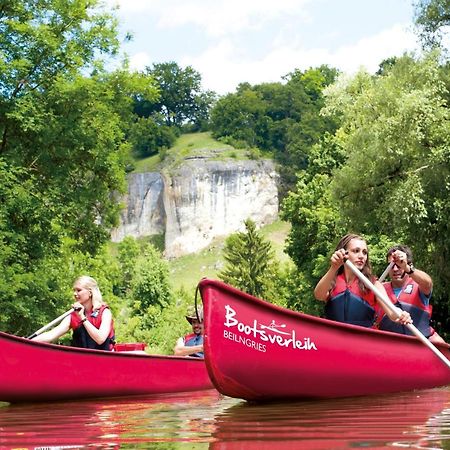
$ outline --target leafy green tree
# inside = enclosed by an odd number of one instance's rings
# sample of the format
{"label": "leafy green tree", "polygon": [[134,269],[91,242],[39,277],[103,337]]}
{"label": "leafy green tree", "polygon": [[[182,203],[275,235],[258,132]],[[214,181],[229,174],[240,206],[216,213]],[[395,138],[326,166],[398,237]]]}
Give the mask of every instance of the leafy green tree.
{"label": "leafy green tree", "polygon": [[441,44],[443,34],[446,27],[450,24],[450,4],[449,0],[417,0],[415,4],[415,24],[424,46],[428,48]]}
{"label": "leafy green tree", "polygon": [[[83,77],[77,77],[77,71],[92,65],[97,52],[110,54],[116,51],[115,22],[109,14],[99,12],[97,2],[75,1],[64,7],[58,0],[41,3],[23,0],[15,2],[2,9],[2,19],[0,23],[0,34],[2,41],[0,84],[0,154],[11,171],[13,166],[20,168],[15,174],[17,185],[27,185],[29,190],[36,196],[36,215],[40,215],[39,228],[47,229],[47,235],[41,234],[41,248],[57,240],[60,230],[56,218],[68,213],[67,200],[70,196],[79,209],[76,224],[70,216],[66,222],[75,233],[86,223],[80,214],[80,209],[89,216],[102,214],[101,198],[96,199],[95,206],[88,197],[94,197],[94,193],[84,191],[82,186],[95,176],[105,173],[105,165],[110,159],[110,167],[106,171],[108,178],[99,176],[108,184],[107,188],[120,188],[122,181],[117,175],[114,152],[109,158],[98,158],[98,153],[106,147],[118,149],[114,131],[118,127],[109,120],[102,129],[96,127],[106,116],[95,96],[100,95],[93,81],[90,86]],[[102,131],[105,147],[93,147],[93,136]],[[107,223],[111,218],[108,210],[112,205],[103,193],[105,201],[104,219]],[[89,164],[96,156],[95,165],[88,173],[84,172],[83,163]],[[11,231],[18,229],[18,223],[7,214]],[[105,186],[100,182],[90,187],[99,194]],[[97,121],[93,120],[82,123],[94,109]],[[75,123],[83,134],[75,146],[76,133]],[[81,196],[92,203],[84,206],[83,202],[77,203]],[[92,237],[98,234],[99,227],[91,227]],[[30,229],[25,232],[30,238],[34,232]],[[83,149],[83,154],[75,155],[77,149]],[[92,159],[85,149],[93,151]],[[30,216],[27,222],[33,222],[37,222]],[[106,135],[107,126],[113,127]],[[39,255],[30,253],[31,258]]]}
{"label": "leafy green tree", "polygon": [[122,285],[120,287],[120,291],[125,294],[128,293],[131,287],[131,283],[133,278],[135,262],[140,253],[140,248],[138,243],[134,237],[130,236],[126,236],[118,245],[118,254],[117,258],[120,266],[121,272]]}
{"label": "leafy green tree", "polygon": [[193,295],[181,290],[174,294],[176,301],[172,302],[163,309],[152,308],[151,325],[146,325],[147,318],[134,314],[131,310],[124,310],[120,317],[118,318],[116,330],[119,330],[121,342],[144,342],[147,344],[146,351],[152,354],[173,354],[173,350],[177,339],[181,336],[187,335],[192,331],[185,317],[187,306],[192,304],[193,300]]}
{"label": "leafy green tree", "polygon": [[288,237],[286,250],[296,266],[296,271],[292,271],[291,278],[295,280],[295,288],[290,289],[287,303],[290,308],[303,311],[309,313],[313,313],[321,311],[313,297],[313,290],[316,284],[325,271],[329,261],[328,256],[332,247],[336,244],[336,237],[345,234],[338,208],[332,201],[329,187],[331,179],[329,175],[323,173],[311,176],[304,172],[300,172],[295,190],[288,194],[283,203],[281,217],[290,222],[292,226]]}
{"label": "leafy green tree", "polygon": [[133,147],[133,154],[139,158],[144,158],[156,154],[162,149],[171,147],[174,143],[177,137],[177,133],[174,131],[174,127],[169,127],[162,122],[157,120],[158,115],[154,115],[149,117],[138,117],[135,123],[130,127],[128,139]]}
{"label": "leafy green tree", "polygon": [[447,85],[448,66],[440,66],[438,53],[434,52],[421,59],[405,56],[399,59],[381,77],[372,77],[362,72],[345,84],[337,85],[329,91],[328,111],[338,112],[342,119],[342,125],[337,134],[346,154],[346,163],[335,172],[331,187],[334,202],[348,222],[350,227],[368,235],[378,235],[380,230],[392,239],[412,246],[418,265],[432,275],[434,282],[433,298],[434,314],[445,330],[450,329],[448,320],[450,309],[450,274],[446,269],[450,252],[448,225],[450,217],[450,136],[448,103],[449,93]]}
{"label": "leafy green tree", "polygon": [[148,117],[156,113],[163,114],[166,126],[174,126],[181,127],[187,123],[195,124],[200,128],[207,120],[209,116],[209,109],[215,98],[215,94],[211,91],[203,91],[201,87],[201,75],[190,66],[183,69],[176,62],[167,62],[163,63],[156,63],[151,67],[147,68],[147,73],[156,81],[160,95],[158,101],[137,101],[135,110],[139,116]]}
{"label": "leafy green tree", "polygon": [[160,314],[162,310],[170,304],[172,300],[172,294],[169,281],[169,272],[167,262],[163,260],[160,254],[152,244],[147,244],[142,255],[138,257],[135,263],[134,272],[131,284],[131,295],[133,303],[132,308],[133,313],[141,317],[143,321],[143,326],[147,328],[151,328],[154,322],[154,318]]}
{"label": "leafy green tree", "polygon": [[259,298],[263,298],[270,301],[274,298],[273,285],[277,271],[277,267],[274,260],[274,252],[270,242],[265,240],[262,236],[256,229],[255,223],[248,218],[244,223],[246,228],[245,232],[241,232],[230,235],[225,242],[224,253],[224,257],[226,265],[223,271],[218,274],[219,278],[241,290]]}
{"label": "leafy green tree", "polygon": [[[124,190],[124,160],[130,146],[123,139],[133,119],[132,106],[135,93],[152,99],[157,91],[144,77],[119,70],[108,74],[102,68],[100,57],[114,55],[117,49],[116,22],[113,16],[103,10],[97,1],[75,0],[66,4],[55,0],[44,2],[21,0],[0,7],[0,38],[3,44],[0,59],[0,177],[0,261],[9,269],[0,273],[0,305],[10,323],[2,329],[18,332],[31,325],[26,317],[40,321],[44,314],[52,318],[62,303],[53,292],[60,293],[70,276],[57,271],[57,263],[69,270],[69,266],[61,264],[61,254],[74,261],[82,254],[87,260],[102,251],[103,243],[109,240],[109,229],[117,223],[119,206],[112,193]],[[71,253],[65,253],[66,240],[71,241]]]}
{"label": "leafy green tree", "polygon": [[266,112],[266,106],[260,94],[251,89],[246,89],[242,86],[236,94],[229,94],[219,100],[211,112],[211,124],[214,138],[220,138],[226,136],[231,136],[236,142],[240,142],[247,146],[253,147],[262,144],[256,131],[257,127],[261,128],[260,124]]}
{"label": "leafy green tree", "polygon": [[[30,90],[42,90],[51,85],[58,76],[76,72],[81,68],[91,66],[99,54],[112,55],[118,50],[117,23],[112,14],[101,9],[99,0],[74,0],[66,5],[57,0],[49,0],[45,2],[37,2],[33,0],[18,0],[13,2],[3,2],[1,9],[0,34],[2,38],[2,51],[0,63],[0,92],[3,99],[9,101],[2,106],[11,106],[15,100]],[[7,131],[3,122],[3,133]]]}
{"label": "leafy green tree", "polygon": [[211,127],[214,137],[230,140],[235,145],[257,147],[272,154],[281,164],[282,178],[286,187],[282,189],[282,195],[293,186],[296,171],[307,167],[309,160],[309,153],[313,145],[319,142],[323,135],[333,133],[336,128],[334,117],[319,115],[324,103],[323,90],[337,77],[337,70],[322,66],[304,72],[297,70],[284,77],[284,83],[266,83],[254,86],[244,83],[238,86],[237,92],[221,98],[214,106],[211,112]]}

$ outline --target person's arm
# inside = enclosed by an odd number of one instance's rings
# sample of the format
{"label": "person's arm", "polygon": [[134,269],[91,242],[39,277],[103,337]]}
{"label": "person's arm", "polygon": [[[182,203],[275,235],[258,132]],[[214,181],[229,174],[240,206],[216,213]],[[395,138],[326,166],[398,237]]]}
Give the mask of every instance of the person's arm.
{"label": "person's arm", "polygon": [[397,249],[392,255],[392,259],[394,263],[419,285],[420,290],[427,298],[431,293],[433,284],[431,277],[427,273],[423,271],[418,269],[414,269],[412,273],[408,274],[411,270],[411,265],[407,263],[407,254]]}
{"label": "person's arm", "polygon": [[314,297],[318,300],[323,301],[327,300],[338,270],[344,263],[345,254],[345,250],[341,249],[333,253],[330,262],[331,263],[330,267],[323,277],[319,281],[316,286],[314,290]]}
{"label": "person's arm", "polygon": [[[384,301],[382,301],[377,295],[376,298],[378,302],[390,320],[405,325],[412,322],[411,316],[408,312],[401,309],[393,305],[394,307],[393,309],[387,306]],[[384,298],[389,300],[391,302],[382,283],[377,280],[372,284],[380,291],[385,294]]]}
{"label": "person's arm", "polygon": [[203,344],[198,345],[194,346],[186,346],[185,347],[183,338],[179,338],[176,343],[176,344],[174,348],[174,354],[178,356],[188,356],[199,352],[203,352]]}
{"label": "person's arm", "polygon": [[444,340],[435,330],[432,335],[429,338],[430,341],[434,344],[446,344],[445,340]]}
{"label": "person's arm", "polygon": [[68,332],[70,328],[70,315],[62,320],[57,326],[50,330],[32,338],[32,340],[39,342],[51,343]]}
{"label": "person's arm", "polygon": [[[429,297],[431,293],[433,284],[432,281],[431,277],[425,272],[418,269],[415,269],[413,273],[409,274],[409,277],[415,281],[419,286],[419,290],[427,297]],[[411,267],[407,266],[407,271],[409,271]]]}
{"label": "person's arm", "polygon": [[[89,320],[86,320],[81,324],[85,329],[92,339],[99,345],[103,344],[108,337],[110,333],[112,324],[112,312],[107,308],[103,310],[101,323],[100,328],[97,329]],[[80,317],[82,321],[86,317]]]}

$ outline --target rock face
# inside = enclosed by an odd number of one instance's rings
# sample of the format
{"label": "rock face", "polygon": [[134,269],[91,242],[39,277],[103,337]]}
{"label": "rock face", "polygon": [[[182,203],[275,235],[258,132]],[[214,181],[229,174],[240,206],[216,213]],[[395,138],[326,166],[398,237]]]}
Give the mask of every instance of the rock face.
{"label": "rock face", "polygon": [[163,234],[165,230],[166,215],[164,209],[163,198],[164,183],[160,173],[142,173],[130,174],[128,177],[128,193],[122,200],[125,206],[121,213],[120,222],[120,226],[112,232],[112,240],[116,242],[120,241],[126,236],[140,237],[158,234]]}
{"label": "rock face", "polygon": [[250,218],[259,226],[273,222],[278,216],[278,176],[273,162],[268,160],[227,162],[202,160],[187,161],[180,169],[170,175],[155,173],[133,174],[129,175],[129,193],[124,199],[126,206],[121,215],[121,224],[112,235],[113,241],[120,241],[127,235],[138,237],[165,233],[165,256],[171,258],[198,251],[210,244],[216,237],[225,236],[244,228],[244,220]]}

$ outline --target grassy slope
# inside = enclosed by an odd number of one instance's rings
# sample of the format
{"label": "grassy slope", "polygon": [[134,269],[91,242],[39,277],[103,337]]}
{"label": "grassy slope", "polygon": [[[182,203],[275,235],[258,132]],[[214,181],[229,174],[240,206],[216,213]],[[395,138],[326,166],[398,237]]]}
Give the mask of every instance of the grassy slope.
{"label": "grassy slope", "polygon": [[200,133],[189,133],[181,135],[170,149],[167,150],[166,156],[163,162],[160,161],[159,155],[154,155],[135,162],[135,168],[134,172],[148,172],[161,170],[163,168],[169,168],[181,164],[183,160],[189,157],[198,156],[207,157],[211,159],[248,159],[247,151],[243,149],[237,149],[229,145],[220,142],[212,138],[210,132],[202,132]]}
{"label": "grassy slope", "polygon": [[[223,251],[224,239],[218,239],[203,250],[197,253],[183,256],[169,261],[172,286],[176,289],[183,288],[189,291],[193,289],[203,277],[213,278],[217,278],[217,274],[223,269],[224,265]],[[277,221],[260,229],[260,233],[271,242],[275,251],[277,259],[282,262],[289,261],[289,257],[284,252],[285,240],[291,226],[287,222]]]}

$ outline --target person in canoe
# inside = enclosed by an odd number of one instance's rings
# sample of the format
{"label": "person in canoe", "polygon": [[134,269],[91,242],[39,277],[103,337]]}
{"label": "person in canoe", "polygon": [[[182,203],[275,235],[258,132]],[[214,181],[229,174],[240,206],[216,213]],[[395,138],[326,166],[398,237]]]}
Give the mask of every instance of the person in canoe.
{"label": "person in canoe", "polygon": [[72,340],[71,345],[77,347],[104,350],[112,350],[114,345],[114,328],[112,314],[107,304],[103,301],[101,292],[95,279],[88,276],[81,276],[74,283],[73,289],[75,301],[72,305],[74,311],[63,319],[56,327],[31,339],[37,341],[50,343],[72,330]]}
{"label": "person in canoe", "polygon": [[[433,285],[431,277],[425,272],[414,267],[412,251],[408,246],[402,245],[396,245],[388,250],[387,255],[387,261],[393,264],[389,272],[390,282],[382,283],[386,291],[393,304],[410,313],[416,327],[433,343],[445,343],[444,339],[431,327],[431,321],[432,307],[430,303]],[[383,313],[378,320],[378,329],[411,335],[412,334],[408,328],[400,324],[392,322]]]}
{"label": "person in canoe", "polygon": [[190,307],[185,317],[192,327],[192,333],[178,339],[174,348],[174,354],[180,356],[204,357],[203,348],[203,311],[201,306],[198,306],[196,312],[195,307]]}
{"label": "person in canoe", "polygon": [[339,242],[331,258],[330,268],[317,284],[314,291],[314,295],[317,300],[325,301],[325,317],[332,320],[367,327],[374,327],[379,314],[384,312],[391,320],[403,324],[412,323],[410,314],[406,311],[396,308],[397,315],[386,306],[355,275],[348,266],[344,264],[347,258],[358,269],[383,293],[384,287],[372,274],[367,244],[361,236],[354,234],[346,234]]}

